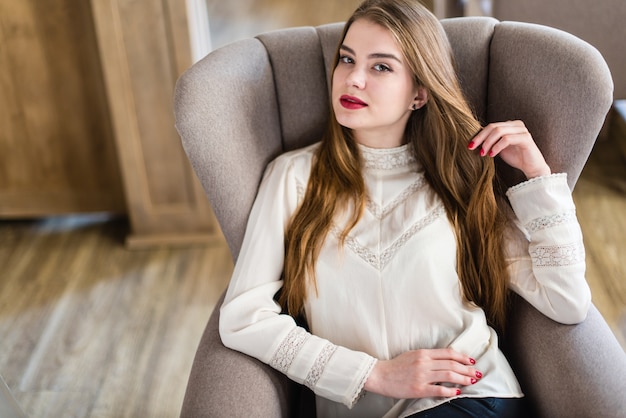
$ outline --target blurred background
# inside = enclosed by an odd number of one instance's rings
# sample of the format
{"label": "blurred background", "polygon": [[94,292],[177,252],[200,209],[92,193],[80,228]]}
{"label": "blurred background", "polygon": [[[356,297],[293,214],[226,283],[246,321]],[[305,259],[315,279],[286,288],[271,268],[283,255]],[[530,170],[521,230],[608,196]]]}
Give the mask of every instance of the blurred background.
{"label": "blurred background", "polygon": [[[35,417],[178,417],[195,350],[209,316],[230,278],[233,263],[205,196],[187,162],[174,126],[171,101],[175,83],[182,72],[213,49],[267,31],[291,26],[316,25],[346,20],[361,0],[15,0],[0,1],[0,377],[0,417],[10,417],[13,410]],[[626,38],[626,1],[589,2],[584,0],[432,0],[423,2],[440,18],[478,15],[550,25],[571,32],[597,47],[610,65],[615,84],[615,103],[574,194],[586,244],[589,281],[594,302],[610,324],[622,346],[626,347],[626,251],[624,236],[626,229]]]}

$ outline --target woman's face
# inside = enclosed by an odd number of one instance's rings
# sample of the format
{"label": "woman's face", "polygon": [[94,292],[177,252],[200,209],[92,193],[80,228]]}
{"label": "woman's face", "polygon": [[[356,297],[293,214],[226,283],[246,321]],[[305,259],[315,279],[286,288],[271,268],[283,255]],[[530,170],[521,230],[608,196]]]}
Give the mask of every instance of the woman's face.
{"label": "woman's face", "polygon": [[379,148],[387,148],[402,145],[405,127],[415,103],[420,108],[425,102],[427,97],[425,89],[416,86],[401,50],[389,31],[380,25],[362,19],[354,22],[350,27],[340,48],[340,60],[333,74],[332,93],[332,105],[339,124],[351,129],[357,142],[370,147]]}

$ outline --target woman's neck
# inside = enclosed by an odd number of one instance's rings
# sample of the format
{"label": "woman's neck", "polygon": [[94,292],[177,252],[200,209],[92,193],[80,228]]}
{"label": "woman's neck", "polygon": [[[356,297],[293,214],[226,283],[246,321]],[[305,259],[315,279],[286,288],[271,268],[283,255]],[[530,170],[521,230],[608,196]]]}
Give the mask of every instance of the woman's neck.
{"label": "woman's neck", "polygon": [[395,134],[389,132],[371,131],[364,132],[362,131],[353,131],[354,138],[357,143],[369,148],[380,149],[396,148],[405,144],[404,136]]}

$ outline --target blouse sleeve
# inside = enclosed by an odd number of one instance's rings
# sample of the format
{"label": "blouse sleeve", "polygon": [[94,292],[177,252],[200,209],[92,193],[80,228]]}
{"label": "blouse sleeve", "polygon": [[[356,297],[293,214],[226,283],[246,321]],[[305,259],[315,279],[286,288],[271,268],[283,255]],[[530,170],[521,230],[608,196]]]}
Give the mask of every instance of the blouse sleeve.
{"label": "blouse sleeve", "polygon": [[585,254],[581,229],[576,217],[575,206],[566,179],[566,174],[552,174],[527,181],[509,189],[507,195],[518,220],[517,230],[511,232],[507,250],[507,261],[511,288],[545,315],[554,320],[566,324],[573,324],[581,322],[585,319],[591,300],[590,290],[585,278]]}
{"label": "blouse sleeve", "polygon": [[337,346],[328,341],[311,334],[297,325],[292,317],[281,313],[280,307],[273,298],[283,283],[281,279],[284,256],[284,232],[290,217],[298,205],[298,187],[293,160],[283,155],[268,166],[250,215],[241,250],[220,313],[220,335],[225,346],[252,356],[284,373],[291,379],[312,389],[316,394],[352,407],[358,399],[376,360],[368,354]]}

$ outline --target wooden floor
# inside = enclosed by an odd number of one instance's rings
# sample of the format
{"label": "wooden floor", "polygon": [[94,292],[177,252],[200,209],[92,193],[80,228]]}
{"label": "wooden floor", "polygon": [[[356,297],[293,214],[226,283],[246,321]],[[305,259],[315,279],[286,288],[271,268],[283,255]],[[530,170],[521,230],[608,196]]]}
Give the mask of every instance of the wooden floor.
{"label": "wooden floor", "polygon": [[622,137],[619,145],[615,138],[598,142],[595,147],[574,191],[574,198],[577,208],[577,215],[583,231],[586,251],[587,279],[591,287],[593,301],[611,326],[622,346],[626,349],[626,261],[626,197],[626,153],[619,151],[626,139]]}
{"label": "wooden floor", "polygon": [[[0,372],[28,417],[178,417],[195,350],[208,317],[230,276],[232,265],[226,246],[131,251],[124,248],[123,239],[127,229],[126,222],[97,215],[86,217],[60,218],[38,221],[0,222]],[[587,247],[588,274],[594,301],[626,348],[626,238],[626,162],[608,140],[598,145],[574,193]],[[243,0],[230,2],[209,0],[213,46],[250,34],[283,26],[324,23],[344,19],[359,1],[261,1]],[[305,13],[295,13],[297,4]]]}
{"label": "wooden floor", "polygon": [[52,219],[39,222],[0,222],[0,264],[3,268],[0,283],[0,371],[18,402],[29,417],[174,417],[178,415],[194,353],[210,312],[229,279],[232,266],[226,245],[183,249],[159,249],[147,251],[129,251],[124,248],[122,239],[128,227],[124,221],[95,218]]}

